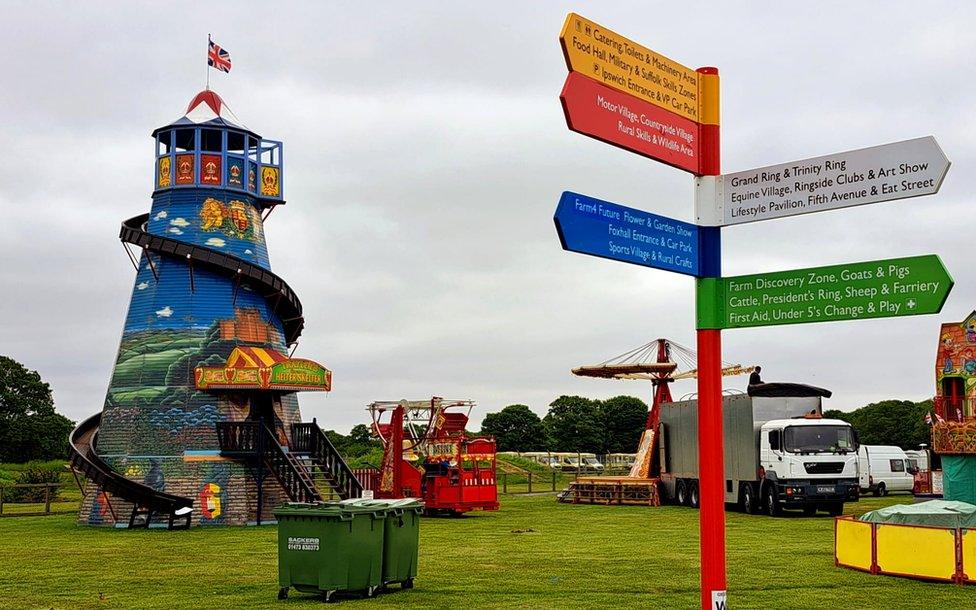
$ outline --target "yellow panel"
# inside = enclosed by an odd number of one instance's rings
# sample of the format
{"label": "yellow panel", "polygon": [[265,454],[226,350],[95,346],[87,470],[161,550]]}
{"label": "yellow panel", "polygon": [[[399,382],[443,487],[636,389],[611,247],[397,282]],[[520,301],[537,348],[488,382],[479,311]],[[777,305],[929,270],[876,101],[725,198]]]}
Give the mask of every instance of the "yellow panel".
{"label": "yellow panel", "polygon": [[964,530],[962,538],[962,564],[964,576],[969,582],[976,582],[976,530]]}
{"label": "yellow panel", "polygon": [[956,571],[954,530],[882,524],[877,527],[877,564],[880,571],[884,573],[948,580],[952,580]]}
{"label": "yellow panel", "polygon": [[559,38],[569,69],[582,74],[608,86],[646,101],[694,121],[700,122],[699,75],[696,71],[680,64],[574,13],[569,13]]}
{"label": "yellow panel", "polygon": [[835,542],[835,553],[837,561],[840,565],[870,571],[872,564],[872,545],[871,536],[872,524],[849,519],[838,519],[836,523]]}

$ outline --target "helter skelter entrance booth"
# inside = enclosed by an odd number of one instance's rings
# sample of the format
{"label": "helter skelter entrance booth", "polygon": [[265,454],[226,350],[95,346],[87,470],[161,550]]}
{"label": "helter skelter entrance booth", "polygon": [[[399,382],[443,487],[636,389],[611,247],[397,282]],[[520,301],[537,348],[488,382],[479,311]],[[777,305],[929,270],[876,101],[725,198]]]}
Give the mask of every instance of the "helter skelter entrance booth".
{"label": "helter skelter entrance booth", "polygon": [[173,526],[261,523],[273,506],[289,500],[311,501],[323,498],[316,481],[343,498],[360,496],[361,485],[315,423],[301,423],[296,391],[330,391],[331,371],[311,360],[289,357],[289,348],[296,345],[304,325],[301,301],[284,280],[271,272],[263,225],[276,206],[282,205],[282,143],[264,139],[243,125],[214,91],[206,90],[193,97],[184,116],[155,131],[155,174],[151,211],[123,222],[120,237],[137,271],[119,353],[102,412],[81,423],[71,436],[72,467],[90,480],[79,518],[81,523],[138,526],[161,522]]}

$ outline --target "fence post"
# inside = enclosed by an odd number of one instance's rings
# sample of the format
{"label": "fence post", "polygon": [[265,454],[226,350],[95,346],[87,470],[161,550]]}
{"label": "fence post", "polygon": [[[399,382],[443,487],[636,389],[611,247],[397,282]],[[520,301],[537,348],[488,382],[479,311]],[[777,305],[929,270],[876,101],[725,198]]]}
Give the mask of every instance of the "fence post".
{"label": "fence post", "polygon": [[552,474],[552,491],[555,492],[556,490],[556,472],[554,471],[550,474]]}
{"label": "fence post", "polygon": [[532,493],[532,473],[531,470],[528,474],[528,493]]}
{"label": "fence post", "polygon": [[45,514],[50,514],[51,494],[51,485],[45,486]]}
{"label": "fence post", "polygon": [[576,470],[576,474],[575,478],[577,482],[579,479],[579,474],[582,469],[582,463],[581,454],[582,453],[578,452],[578,458]]}
{"label": "fence post", "polygon": [[507,494],[507,477],[508,473],[507,472],[503,472],[503,494]]}

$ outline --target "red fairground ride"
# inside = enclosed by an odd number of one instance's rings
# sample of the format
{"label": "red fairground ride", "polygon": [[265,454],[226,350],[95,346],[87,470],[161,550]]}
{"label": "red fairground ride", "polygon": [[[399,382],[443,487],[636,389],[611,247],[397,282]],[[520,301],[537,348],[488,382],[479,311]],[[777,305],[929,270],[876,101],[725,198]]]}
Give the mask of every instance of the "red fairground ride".
{"label": "red fairground ride", "polygon": [[369,405],[373,431],[383,442],[384,454],[381,467],[369,481],[368,488],[373,489],[376,498],[422,497],[427,512],[461,514],[475,509],[497,510],[496,463],[495,440],[488,438],[468,438],[464,430],[475,402],[468,400],[449,400],[436,397],[423,401],[378,401]]}

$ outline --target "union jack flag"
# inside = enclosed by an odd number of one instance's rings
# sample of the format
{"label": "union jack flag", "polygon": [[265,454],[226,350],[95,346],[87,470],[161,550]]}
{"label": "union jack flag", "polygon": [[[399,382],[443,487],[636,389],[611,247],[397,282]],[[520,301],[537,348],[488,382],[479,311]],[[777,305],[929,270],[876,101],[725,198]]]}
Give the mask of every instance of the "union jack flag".
{"label": "union jack flag", "polygon": [[228,52],[211,40],[209,42],[208,65],[223,72],[230,72],[232,65],[231,58]]}

